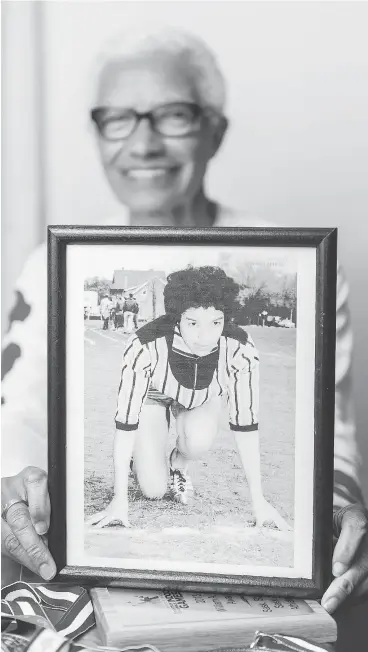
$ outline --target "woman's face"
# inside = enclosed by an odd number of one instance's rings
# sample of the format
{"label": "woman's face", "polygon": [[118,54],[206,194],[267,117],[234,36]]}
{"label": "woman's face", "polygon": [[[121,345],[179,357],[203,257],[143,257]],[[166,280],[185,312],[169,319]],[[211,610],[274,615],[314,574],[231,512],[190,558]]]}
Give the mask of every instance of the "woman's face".
{"label": "woman's face", "polygon": [[[99,150],[104,170],[108,181],[119,200],[133,212],[158,213],[171,210],[186,203],[195,197],[201,188],[208,163],[219,147],[224,130],[224,125],[204,117],[200,122],[198,128],[188,135],[177,137],[169,137],[156,133],[147,119],[141,121],[131,135],[123,140],[111,142],[98,135]],[[142,57],[108,64],[103,71],[100,82],[97,105],[101,107],[147,112],[165,104],[182,102],[199,104],[199,100],[188,71],[178,57],[169,58],[158,54],[148,57]]]}
{"label": "woman's face", "polygon": [[190,308],[183,313],[180,320],[180,332],[185,342],[194,355],[204,356],[210,353],[212,349],[216,346],[224,328],[224,313],[213,307],[206,308],[200,307],[198,308]]}

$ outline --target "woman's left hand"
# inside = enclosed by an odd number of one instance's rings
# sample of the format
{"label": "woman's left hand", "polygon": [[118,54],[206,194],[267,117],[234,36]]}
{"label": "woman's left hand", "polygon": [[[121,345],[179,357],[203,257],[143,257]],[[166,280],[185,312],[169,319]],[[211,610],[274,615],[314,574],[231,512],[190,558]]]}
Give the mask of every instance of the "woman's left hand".
{"label": "woman's left hand", "polygon": [[291,530],[291,527],[286,521],[279,513],[277,509],[270,504],[263,496],[262,498],[254,502],[254,512],[257,526],[261,527],[266,524],[270,524],[274,523],[279,530]]}
{"label": "woman's left hand", "polygon": [[322,598],[322,606],[330,613],[334,612],[345,600],[350,595],[358,597],[368,593],[368,513],[363,504],[353,504],[336,511],[334,515],[334,533],[338,540],[335,547],[333,558],[333,571],[334,579]]}

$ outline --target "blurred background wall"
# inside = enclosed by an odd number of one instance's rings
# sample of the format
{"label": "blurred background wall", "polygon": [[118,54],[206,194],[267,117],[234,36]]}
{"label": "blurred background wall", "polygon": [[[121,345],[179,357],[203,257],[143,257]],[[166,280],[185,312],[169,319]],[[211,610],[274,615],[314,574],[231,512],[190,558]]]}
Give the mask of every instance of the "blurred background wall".
{"label": "blurred background wall", "polygon": [[368,356],[366,337],[368,318],[367,286],[368,278],[368,47],[367,42],[368,4],[364,2],[229,2],[222,2],[2,2],[3,24],[3,184],[3,315],[10,309],[12,287],[27,254],[44,236],[46,223],[96,223],[121,211],[105,182],[99,166],[88,116],[88,90],[94,57],[106,38],[138,21],[178,25],[202,35],[216,51],[229,84],[228,114],[232,124],[225,146],[213,164],[208,177],[209,194],[226,204],[247,209],[253,214],[281,225],[338,226],[340,255],[349,279],[356,346],[355,359],[355,383],[358,430],[366,471],[363,475],[365,494],[368,499],[368,412],[367,408]]}

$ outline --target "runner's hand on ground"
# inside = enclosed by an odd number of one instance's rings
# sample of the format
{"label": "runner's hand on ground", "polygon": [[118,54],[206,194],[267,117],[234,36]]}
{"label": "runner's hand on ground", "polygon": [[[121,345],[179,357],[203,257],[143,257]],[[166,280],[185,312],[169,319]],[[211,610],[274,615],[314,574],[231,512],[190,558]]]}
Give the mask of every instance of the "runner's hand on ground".
{"label": "runner's hand on ground", "polygon": [[279,530],[287,531],[292,529],[290,525],[286,521],[280,514],[276,508],[271,505],[264,497],[257,501],[254,505],[254,511],[256,523],[257,526],[260,527],[274,523]]}
{"label": "runner's hand on ground", "polygon": [[119,523],[128,528],[131,527],[129,522],[128,513],[128,504],[127,500],[122,501],[114,498],[106,509],[92,515],[86,519],[86,525],[90,526],[94,526],[98,529],[108,525]]}

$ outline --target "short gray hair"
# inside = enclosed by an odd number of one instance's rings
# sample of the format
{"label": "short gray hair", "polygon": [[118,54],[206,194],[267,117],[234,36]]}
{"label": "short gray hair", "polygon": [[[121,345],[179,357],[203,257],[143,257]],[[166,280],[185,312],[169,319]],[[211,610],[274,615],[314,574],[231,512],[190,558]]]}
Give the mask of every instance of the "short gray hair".
{"label": "short gray hair", "polygon": [[152,27],[132,30],[114,38],[106,43],[95,60],[94,71],[94,87],[92,91],[91,103],[93,108],[96,101],[98,87],[104,69],[109,63],[123,61],[129,57],[157,53],[180,57],[192,72],[193,82],[198,93],[200,102],[204,106],[209,107],[220,113],[224,112],[226,97],[226,84],[215,55],[204,41],[197,36],[178,28],[164,27],[153,29]]}

